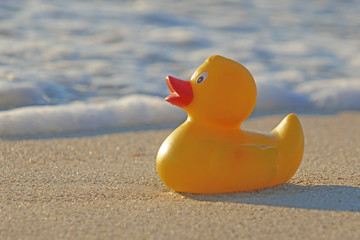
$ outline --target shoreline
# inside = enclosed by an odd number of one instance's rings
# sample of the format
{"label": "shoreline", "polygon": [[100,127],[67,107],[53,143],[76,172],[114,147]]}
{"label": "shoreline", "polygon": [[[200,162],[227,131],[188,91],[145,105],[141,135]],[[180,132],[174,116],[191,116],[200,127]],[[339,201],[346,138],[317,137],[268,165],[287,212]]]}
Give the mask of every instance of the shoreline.
{"label": "shoreline", "polygon": [[[170,123],[148,124],[137,126],[122,127],[105,129],[82,131],[69,132],[59,133],[52,133],[36,135],[12,136],[6,136],[4,137],[0,136],[0,140],[10,141],[33,140],[45,139],[64,138],[77,138],[98,136],[110,134],[118,134],[130,132],[150,131],[173,130],[183,123],[186,119],[186,115],[184,112],[184,118],[183,120]],[[320,116],[318,117],[327,116],[334,116],[344,114],[355,114],[360,112],[352,110],[334,111],[324,111],[304,110],[302,111],[295,111],[296,116]],[[259,118],[263,118],[274,117],[278,116],[279,118],[284,117],[291,113],[291,111],[278,110],[280,111],[260,112],[253,112],[248,118],[242,125],[242,127],[247,125],[247,122],[255,120]]]}

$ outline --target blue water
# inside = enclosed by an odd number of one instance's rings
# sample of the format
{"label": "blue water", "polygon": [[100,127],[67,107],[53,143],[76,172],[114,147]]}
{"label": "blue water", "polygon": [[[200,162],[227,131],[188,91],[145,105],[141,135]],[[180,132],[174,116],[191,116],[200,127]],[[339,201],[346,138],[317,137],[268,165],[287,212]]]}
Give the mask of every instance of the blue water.
{"label": "blue water", "polygon": [[[196,68],[210,55],[219,54],[238,61],[248,68],[256,80],[258,89],[258,102],[254,113],[264,113],[276,111],[293,112],[311,111],[316,112],[350,110],[360,110],[360,1],[350,1],[278,1],[203,1],[199,2],[187,1],[85,1],[57,0],[30,1],[10,0],[0,2],[0,120],[0,136],[33,135],[82,131],[137,125],[166,123],[184,118],[184,113],[168,105],[161,99],[169,93],[165,81],[165,76],[170,75],[188,80]],[[87,117],[88,110],[92,109],[92,120]],[[169,111],[175,116],[171,120],[167,118]],[[136,112],[131,104],[141,106]]]}

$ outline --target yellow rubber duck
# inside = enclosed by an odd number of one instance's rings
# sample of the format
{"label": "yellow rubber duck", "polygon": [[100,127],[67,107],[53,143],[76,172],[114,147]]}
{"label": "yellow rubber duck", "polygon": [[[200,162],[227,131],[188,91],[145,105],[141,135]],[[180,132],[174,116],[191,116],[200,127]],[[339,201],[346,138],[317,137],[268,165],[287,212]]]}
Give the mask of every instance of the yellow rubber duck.
{"label": "yellow rubber duck", "polygon": [[251,113],[256,103],[256,86],[252,76],[246,68],[237,62],[221,56],[216,55],[208,58],[194,73],[190,81],[184,81],[168,76],[166,81],[171,93],[165,100],[184,109],[188,114],[187,120],[168,136],[160,148],[157,155],[156,164],[159,177],[166,186],[176,191],[192,193],[221,193],[239,191],[249,191],[278,185],[289,181],[298,169],[302,159],[304,147],[304,137],[301,123],[295,114],[290,114],[273,130],[269,133],[261,133],[242,130],[240,125]]}

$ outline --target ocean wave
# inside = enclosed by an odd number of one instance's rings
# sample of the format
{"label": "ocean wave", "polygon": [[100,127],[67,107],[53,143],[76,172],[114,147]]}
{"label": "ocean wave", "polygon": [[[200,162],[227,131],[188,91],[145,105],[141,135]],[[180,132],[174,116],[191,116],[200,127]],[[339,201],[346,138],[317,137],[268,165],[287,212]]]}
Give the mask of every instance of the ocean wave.
{"label": "ocean wave", "polygon": [[171,106],[158,97],[139,95],[133,95],[102,103],[84,104],[86,103],[74,103],[65,105],[45,106],[34,106],[14,109],[0,112],[0,137],[10,137],[33,136],[50,135],[85,132],[114,129],[125,128],[148,125],[163,124],[178,122],[185,119],[186,115],[184,111]]}
{"label": "ocean wave", "polygon": [[[181,123],[186,117],[185,111],[166,102],[163,98],[154,96],[134,94],[116,100],[112,100],[99,103],[92,103],[76,102],[69,104],[47,106],[31,106],[12,109],[4,111],[0,111],[0,137],[16,137],[50,135],[87,132],[120,129],[124,129],[132,127],[161,125],[173,123]],[[356,81],[347,81],[333,80],[331,81],[321,81],[315,82],[310,85],[305,84],[297,88],[297,92],[293,92],[280,85],[264,83],[258,84],[258,101],[254,111],[256,113],[266,113],[279,111],[286,112],[309,111],[323,113],[327,111],[352,110],[360,110],[360,84]]]}

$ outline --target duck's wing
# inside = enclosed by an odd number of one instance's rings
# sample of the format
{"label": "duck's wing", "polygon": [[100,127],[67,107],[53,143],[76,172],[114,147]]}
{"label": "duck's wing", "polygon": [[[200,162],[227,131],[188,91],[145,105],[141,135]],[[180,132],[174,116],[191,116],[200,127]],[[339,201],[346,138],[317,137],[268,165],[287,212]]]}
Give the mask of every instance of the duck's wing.
{"label": "duck's wing", "polygon": [[280,184],[285,183],[291,179],[296,172],[302,160],[304,149],[304,135],[300,120],[296,115],[291,113],[284,118],[278,125],[274,130],[267,134],[262,134],[254,132],[245,131],[247,138],[247,142],[260,144],[266,146],[275,146],[278,150],[280,154],[279,161],[277,162],[278,170],[278,174],[274,179],[271,185],[274,186]]}
{"label": "duck's wing", "polygon": [[220,181],[228,182],[231,184],[242,186],[242,188],[237,190],[253,190],[265,187],[269,184],[276,175],[277,171],[277,162],[279,159],[279,152],[277,148],[272,146],[270,147],[264,147],[260,145],[252,144],[246,144],[242,145],[234,145],[224,146],[215,150],[211,164],[212,171],[216,171]]}

